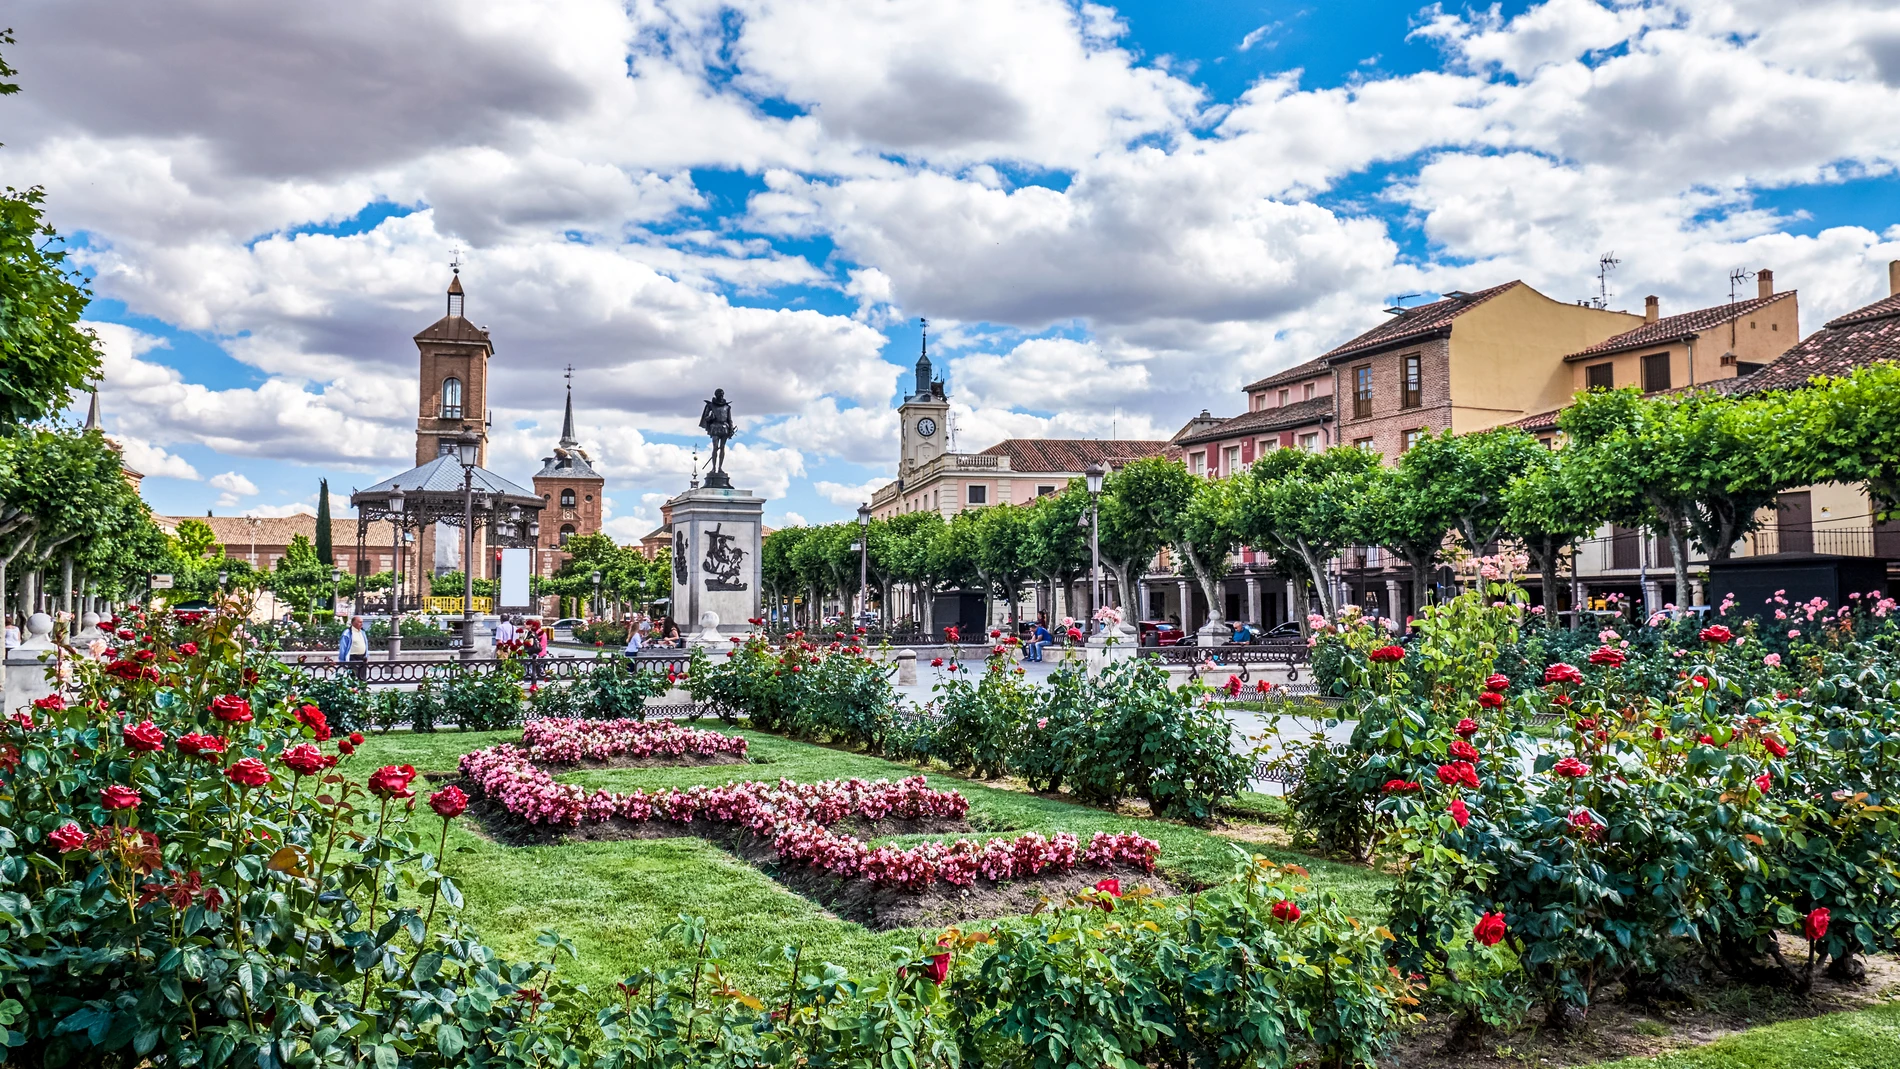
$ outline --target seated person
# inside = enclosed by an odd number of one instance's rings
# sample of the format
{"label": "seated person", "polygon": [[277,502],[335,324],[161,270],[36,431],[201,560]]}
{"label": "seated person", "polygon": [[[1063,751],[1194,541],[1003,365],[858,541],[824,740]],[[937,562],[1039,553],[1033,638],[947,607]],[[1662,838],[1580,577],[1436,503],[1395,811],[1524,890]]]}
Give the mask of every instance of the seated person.
{"label": "seated person", "polygon": [[1244,644],[1253,642],[1258,635],[1245,621],[1235,622],[1231,636],[1231,642]]}
{"label": "seated person", "polygon": [[1024,660],[1029,661],[1040,662],[1044,660],[1043,650],[1054,641],[1053,636],[1039,620],[1032,627],[1029,640],[1024,643]]}

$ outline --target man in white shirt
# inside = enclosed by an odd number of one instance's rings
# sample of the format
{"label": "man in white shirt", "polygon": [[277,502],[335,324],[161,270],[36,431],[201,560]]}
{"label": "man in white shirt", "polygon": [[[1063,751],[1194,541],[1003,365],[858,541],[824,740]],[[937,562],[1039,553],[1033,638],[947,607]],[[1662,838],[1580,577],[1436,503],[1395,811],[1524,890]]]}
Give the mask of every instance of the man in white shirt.
{"label": "man in white shirt", "polygon": [[351,616],[349,626],[341,635],[339,646],[339,661],[346,664],[364,666],[352,668],[359,679],[364,675],[369,647],[361,616]]}
{"label": "man in white shirt", "polygon": [[511,617],[502,616],[495,629],[494,640],[497,646],[505,643],[514,641],[516,637],[516,628]]}

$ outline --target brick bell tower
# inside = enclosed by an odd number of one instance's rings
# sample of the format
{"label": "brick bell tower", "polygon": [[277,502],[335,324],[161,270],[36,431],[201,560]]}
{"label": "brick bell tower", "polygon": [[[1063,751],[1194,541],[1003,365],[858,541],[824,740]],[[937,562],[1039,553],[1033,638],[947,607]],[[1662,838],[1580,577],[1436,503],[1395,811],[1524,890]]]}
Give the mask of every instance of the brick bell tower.
{"label": "brick bell tower", "polygon": [[[420,466],[449,453],[485,468],[489,424],[486,388],[487,367],[494,350],[488,333],[464,318],[464,292],[459,279],[459,265],[452,265],[452,279],[446,291],[446,315],[413,337],[419,352],[419,403],[415,462]],[[439,524],[419,530],[413,563],[414,584],[406,583],[414,597],[428,594],[427,577],[462,568],[460,529]],[[487,577],[494,569],[481,566],[487,555],[483,532],[477,532],[475,557],[478,577]]]}
{"label": "brick bell tower", "polygon": [[566,369],[567,393],[561,437],[552,455],[543,459],[543,467],[533,478],[533,489],[547,503],[542,513],[536,566],[542,576],[551,575],[569,556],[560,549],[573,536],[599,533],[602,526],[604,477],[597,472],[577,438],[572,409],[571,366]]}

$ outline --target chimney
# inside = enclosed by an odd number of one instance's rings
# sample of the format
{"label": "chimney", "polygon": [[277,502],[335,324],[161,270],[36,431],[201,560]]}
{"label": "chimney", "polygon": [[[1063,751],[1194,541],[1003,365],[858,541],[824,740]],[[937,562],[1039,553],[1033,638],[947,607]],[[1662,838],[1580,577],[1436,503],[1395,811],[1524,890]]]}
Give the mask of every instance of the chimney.
{"label": "chimney", "polygon": [[1890,290],[1890,295],[1900,295],[1900,260],[1894,260],[1889,263],[1888,267]]}
{"label": "chimney", "polygon": [[1657,296],[1651,295],[1645,298],[1645,322],[1652,324],[1658,321],[1659,315],[1659,301]]}
{"label": "chimney", "polygon": [[1762,268],[1757,272],[1758,286],[1758,297],[1765,298],[1773,296],[1775,292],[1774,285],[1773,273],[1770,269]]}

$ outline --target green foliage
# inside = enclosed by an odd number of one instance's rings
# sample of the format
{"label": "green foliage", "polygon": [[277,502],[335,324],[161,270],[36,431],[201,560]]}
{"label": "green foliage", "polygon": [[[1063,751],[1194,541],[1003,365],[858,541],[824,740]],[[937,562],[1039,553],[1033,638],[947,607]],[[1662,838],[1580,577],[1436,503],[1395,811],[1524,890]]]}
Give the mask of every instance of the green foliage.
{"label": "green foliage", "polygon": [[1196,492],[1194,479],[1180,463],[1159,456],[1134,461],[1110,473],[1104,481],[1099,515],[1101,560],[1114,572],[1122,606],[1138,606],[1136,580],[1167,542],[1170,534]]}
{"label": "green foliage", "polygon": [[[459,598],[464,595],[466,582],[464,574],[460,569],[429,577],[430,596]],[[493,598],[499,595],[499,580],[478,577],[473,580],[473,596],[477,598]]]}
{"label": "green foliage", "polygon": [[[441,867],[446,823],[370,793],[348,775],[322,770],[300,777],[282,761],[289,746],[316,743],[280,699],[284,668],[242,644],[238,618],[131,617],[128,625],[146,638],[124,644],[125,663],[158,666],[142,673],[77,661],[78,702],[65,709],[35,709],[32,728],[15,719],[3,723],[9,789],[0,795],[0,981],[8,1064],[139,1064],[405,1066],[519,1065],[556,1060],[569,1044],[570,993],[552,983],[552,962],[512,965],[499,960],[460,926],[461,890]],[[175,750],[187,731],[222,737],[229,752],[210,762]],[[247,720],[218,719],[210,711],[212,697],[249,695]],[[241,785],[224,773],[241,756],[259,762],[269,782]],[[137,806],[108,811],[100,803],[109,787],[134,792]],[[133,727],[164,734],[157,750],[134,746]],[[70,823],[85,840],[62,848],[50,836]]]}
{"label": "green foliage", "polygon": [[1293,846],[1326,856],[1341,855],[1360,861],[1367,859],[1376,832],[1372,796],[1355,784],[1365,763],[1360,754],[1339,753],[1319,739],[1304,746],[1299,780],[1286,799],[1294,817]]}
{"label": "green foliage", "polygon": [[299,533],[293,536],[283,555],[268,574],[267,584],[298,613],[308,613],[318,597],[328,593],[332,586],[332,568],[321,561],[316,548],[309,538]]}
{"label": "green foliage", "polygon": [[504,659],[497,671],[487,672],[464,668],[457,662],[437,693],[443,720],[453,723],[459,731],[480,731],[512,726],[520,723],[524,693],[519,681],[522,674],[519,662]]}
{"label": "green foliage", "polygon": [[666,674],[653,671],[636,671],[618,655],[601,659],[587,675],[570,686],[575,691],[573,703],[577,716],[602,719],[645,719],[646,699],[664,695],[673,683]]}
{"label": "green foliage", "polygon": [[1900,508],[1900,365],[1885,362],[1858,369],[1847,377],[1825,381],[1811,388],[1762,396],[1735,410],[1730,428],[1736,445],[1757,457],[1787,485],[1832,481],[1865,484],[1883,514]]}
{"label": "green foliage", "polygon": [[[1371,454],[1359,449],[1337,448],[1317,453],[1295,449],[1273,450],[1260,457],[1236,485],[1235,524],[1248,545],[1270,549],[1279,564],[1309,577],[1324,576],[1328,562],[1350,543],[1354,534],[1356,502],[1363,494],[1379,461]],[[1330,583],[1313,584],[1326,618],[1336,619],[1340,610]]]}
{"label": "green foliage", "polygon": [[304,701],[317,705],[324,713],[331,728],[341,733],[364,730],[372,724],[374,705],[370,688],[347,672],[339,672],[333,677],[312,679],[301,683],[296,687],[297,697]]}
{"label": "green foliage", "polygon": [[82,389],[101,374],[101,358],[95,333],[80,325],[91,294],[69,265],[61,236],[43,217],[44,191],[36,186],[21,191],[10,186],[0,196],[0,427],[14,428],[51,415],[66,405],[70,391]]}
{"label": "green foliage", "polygon": [[997,779],[1008,771],[1031,721],[1036,692],[1015,670],[1008,655],[994,655],[982,673],[951,672],[933,687],[935,697],[933,715],[921,722],[910,747],[913,757],[937,759],[956,771],[971,772],[984,779]]}

